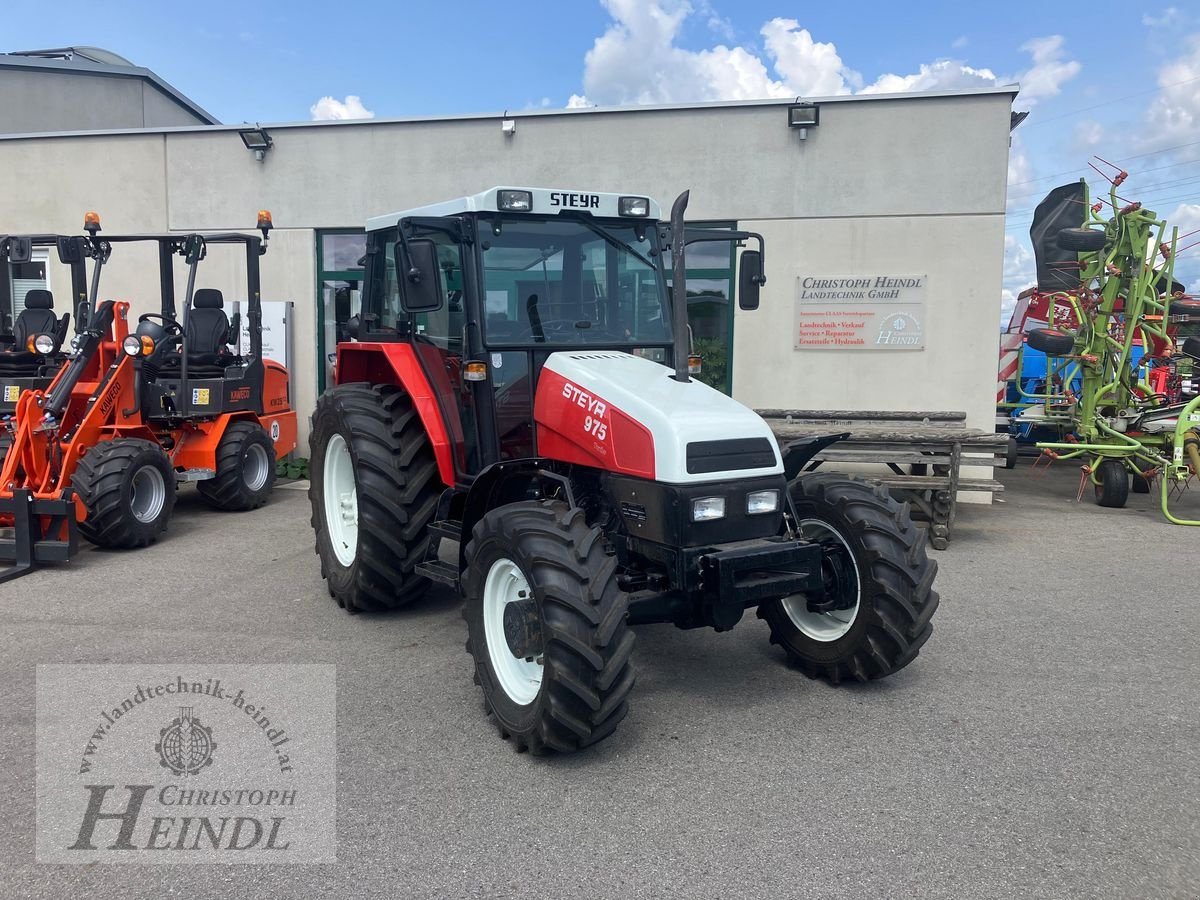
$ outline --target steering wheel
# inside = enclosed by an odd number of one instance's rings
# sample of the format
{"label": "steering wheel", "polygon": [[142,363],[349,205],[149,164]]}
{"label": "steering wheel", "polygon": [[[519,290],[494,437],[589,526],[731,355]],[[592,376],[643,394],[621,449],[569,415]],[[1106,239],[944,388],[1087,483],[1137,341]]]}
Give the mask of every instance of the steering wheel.
{"label": "steering wheel", "polygon": [[[589,323],[589,328],[581,329],[576,327],[578,321],[588,321],[589,320],[562,319],[547,319],[541,322],[541,331],[544,337],[555,336],[574,336],[582,343],[585,337],[584,332],[594,327],[594,323]],[[534,339],[537,343],[536,329]]]}
{"label": "steering wheel", "polygon": [[148,313],[139,316],[138,321],[139,323],[144,321],[159,320],[167,333],[168,336],[181,336],[183,333],[183,327],[174,319],[162,314]]}

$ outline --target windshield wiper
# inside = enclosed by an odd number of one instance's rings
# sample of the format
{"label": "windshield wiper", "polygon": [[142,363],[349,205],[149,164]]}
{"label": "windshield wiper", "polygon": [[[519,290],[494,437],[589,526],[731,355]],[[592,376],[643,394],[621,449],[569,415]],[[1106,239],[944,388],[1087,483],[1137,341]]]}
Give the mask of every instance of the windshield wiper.
{"label": "windshield wiper", "polygon": [[626,250],[652,270],[657,270],[657,266],[631,245],[601,226],[586,218],[580,218],[575,220],[616,248]]}

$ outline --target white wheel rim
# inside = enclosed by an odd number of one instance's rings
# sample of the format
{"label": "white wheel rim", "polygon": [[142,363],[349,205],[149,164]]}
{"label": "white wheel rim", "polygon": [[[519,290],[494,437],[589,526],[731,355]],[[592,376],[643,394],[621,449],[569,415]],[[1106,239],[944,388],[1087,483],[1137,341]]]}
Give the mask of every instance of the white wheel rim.
{"label": "white wheel rim", "polygon": [[795,627],[808,638],[821,642],[833,642],[843,637],[851,630],[860,609],[862,581],[856,560],[848,544],[841,534],[824,521],[813,519],[804,519],[799,522],[800,533],[806,540],[827,542],[831,537],[843,546],[850,558],[855,580],[855,601],[852,608],[821,613],[808,610],[806,595],[796,594],[783,599],[782,604],[784,610]]}
{"label": "white wheel rim", "polygon": [[352,460],[347,443],[340,434],[334,434],[327,443],[323,467],[323,495],[326,526],[332,548],[338,562],[345,567],[352,566],[357,551],[358,525],[357,491]]}
{"label": "white wheel rim", "polygon": [[525,706],[536,700],[542,684],[544,667],[537,660],[529,661],[513,656],[505,636],[504,623],[504,610],[507,605],[530,596],[531,592],[526,578],[517,564],[506,558],[500,558],[493,563],[486,577],[483,589],[483,617],[488,656],[500,686],[510,700],[520,706]]}
{"label": "white wheel rim", "polygon": [[165,503],[166,495],[165,481],[161,472],[156,466],[148,464],[138,469],[134,474],[131,483],[130,509],[135,519],[142,523],[153,523],[161,513]]}
{"label": "white wheel rim", "polygon": [[251,491],[260,491],[268,481],[270,470],[270,462],[265,448],[261,444],[250,444],[243,465],[243,478],[246,485]]}

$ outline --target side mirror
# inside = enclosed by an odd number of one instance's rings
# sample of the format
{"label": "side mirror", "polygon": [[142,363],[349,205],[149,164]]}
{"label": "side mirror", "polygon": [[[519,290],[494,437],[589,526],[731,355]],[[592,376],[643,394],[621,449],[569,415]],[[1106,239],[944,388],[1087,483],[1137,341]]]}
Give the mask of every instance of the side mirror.
{"label": "side mirror", "polygon": [[75,264],[80,262],[85,258],[84,247],[87,240],[80,236],[69,237],[61,236],[57,240],[57,252],[60,263],[67,265]]}
{"label": "side mirror", "polygon": [[[402,286],[401,305],[404,311],[411,313],[431,312],[441,308],[446,299],[442,284],[442,275],[436,246],[432,240],[397,241],[394,252],[395,262]],[[405,248],[409,257],[406,265],[403,257]]]}
{"label": "side mirror", "polygon": [[9,237],[8,244],[8,256],[11,263],[21,264],[30,262],[32,258],[32,241],[27,237],[14,237]]}
{"label": "side mirror", "polygon": [[743,310],[755,310],[759,307],[760,299],[760,287],[765,281],[762,269],[762,256],[760,251],[754,250],[744,250],[741,255],[739,261],[738,300],[739,308]]}

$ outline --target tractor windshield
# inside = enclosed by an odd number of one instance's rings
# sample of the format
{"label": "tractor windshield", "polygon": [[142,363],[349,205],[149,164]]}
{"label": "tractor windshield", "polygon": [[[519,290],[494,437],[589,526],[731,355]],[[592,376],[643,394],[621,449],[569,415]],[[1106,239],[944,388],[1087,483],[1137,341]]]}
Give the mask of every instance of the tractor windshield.
{"label": "tractor windshield", "polygon": [[485,341],[490,346],[602,344],[640,346],[670,344],[672,338],[664,282],[652,255],[654,232],[652,223],[634,225],[626,220],[591,220],[551,217],[495,215],[481,218],[479,228],[486,308]]}

